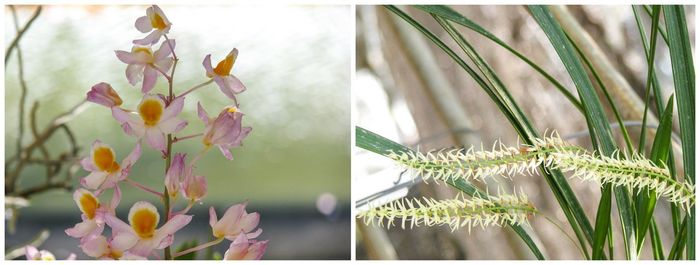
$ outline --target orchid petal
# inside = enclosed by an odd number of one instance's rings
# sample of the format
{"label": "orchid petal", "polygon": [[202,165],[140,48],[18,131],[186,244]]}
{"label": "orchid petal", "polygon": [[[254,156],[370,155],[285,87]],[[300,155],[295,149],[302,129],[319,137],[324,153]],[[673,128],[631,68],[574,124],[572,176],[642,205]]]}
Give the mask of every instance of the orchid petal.
{"label": "orchid petal", "polygon": [[135,25],[136,29],[143,33],[146,33],[152,30],[153,28],[149,18],[147,16],[143,16],[141,17],[140,17],[136,20]]}
{"label": "orchid petal", "polygon": [[145,94],[152,90],[156,83],[159,72],[152,66],[149,65],[144,68],[143,76],[142,91]]}
{"label": "orchid petal", "polygon": [[148,145],[150,146],[154,149],[161,151],[165,151],[166,149],[166,139],[163,133],[163,132],[156,128],[150,128],[145,130],[145,137],[146,135]]}

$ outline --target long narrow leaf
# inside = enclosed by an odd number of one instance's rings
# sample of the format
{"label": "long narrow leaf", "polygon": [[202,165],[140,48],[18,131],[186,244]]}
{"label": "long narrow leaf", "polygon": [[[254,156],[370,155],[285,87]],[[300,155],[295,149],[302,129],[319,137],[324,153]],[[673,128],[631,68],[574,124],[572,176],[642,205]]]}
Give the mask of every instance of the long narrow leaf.
{"label": "long narrow leaf", "polygon": [[[668,37],[668,41],[671,58],[673,76],[679,115],[681,134],[683,157],[683,162],[686,179],[691,183],[695,183],[695,161],[694,157],[695,153],[694,124],[694,97],[695,79],[694,72],[693,57],[685,18],[684,7],[675,5],[663,5],[663,11]],[[695,259],[695,215],[690,215],[688,221],[687,225],[686,254],[688,259]],[[695,207],[691,207],[690,212],[694,212]]]}
{"label": "long narrow leaf", "polygon": [[[520,121],[515,115],[523,113],[522,111],[510,97],[504,98],[512,101],[506,102],[500,101],[502,97],[490,90],[488,85],[480,78],[476,72],[438,38],[419,23],[402,11],[390,5],[385,7],[416,28],[440,48],[459,65],[472,76],[475,81],[480,85],[496,104],[526,143],[532,144],[535,138],[539,136],[525,116],[521,116]],[[563,174],[558,170],[542,170],[546,180],[573,230],[578,235],[582,230],[589,243],[592,242],[593,229],[581,206]]]}
{"label": "long narrow leaf", "polygon": [[[591,120],[592,128],[588,128],[596,133],[599,143],[599,151],[604,155],[611,155],[617,149],[614,143],[611,129],[601,104],[589,79],[581,63],[576,56],[575,51],[561,27],[550,12],[546,6],[528,6],[533,17],[538,23],[549,39],[563,63],[577,88],[581,102],[586,112],[586,119]],[[637,253],[632,249],[634,246],[634,220],[628,190],[617,186],[614,190],[620,218],[623,225],[623,232],[627,257],[631,257],[632,253]],[[608,228],[606,226],[605,231],[600,233],[607,233]]]}
{"label": "long narrow leaf", "polygon": [[476,23],[447,6],[439,5],[419,5],[415,7],[423,11],[457,23],[470,29],[493,41],[500,46],[504,48],[519,58],[530,66],[551,83],[578,109],[583,113],[583,109],[577,98],[565,87],[553,77],[545,71],[538,65],[532,61],[527,57],[513,48],[497,37]]}

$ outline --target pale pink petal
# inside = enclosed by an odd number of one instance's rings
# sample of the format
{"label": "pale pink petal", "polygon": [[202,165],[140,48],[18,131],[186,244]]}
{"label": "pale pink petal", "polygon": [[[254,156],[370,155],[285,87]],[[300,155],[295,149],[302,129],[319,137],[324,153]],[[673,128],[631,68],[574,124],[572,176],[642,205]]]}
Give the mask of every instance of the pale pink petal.
{"label": "pale pink petal", "polygon": [[112,108],[112,115],[115,119],[116,120],[121,123],[135,123],[136,121],[136,117],[135,117],[130,113],[120,108]]}
{"label": "pale pink petal", "polygon": [[96,234],[97,230],[102,231],[99,226],[95,221],[91,220],[86,220],[84,221],[76,224],[73,228],[69,228],[65,230],[65,233],[70,236],[76,238],[82,238],[87,236],[88,235],[92,234]]}
{"label": "pale pink petal", "polygon": [[100,171],[93,171],[87,176],[82,179],[81,180],[81,184],[85,187],[91,189],[97,189],[105,180],[108,175],[108,173]]}
{"label": "pale pink petal", "polygon": [[255,212],[243,216],[239,222],[239,225],[241,229],[245,232],[250,232],[258,226],[260,218],[260,214],[256,212]]}
{"label": "pale pink petal", "polygon": [[125,157],[121,165],[125,167],[132,165],[138,160],[141,154],[141,141],[137,142],[134,148],[130,154],[126,157]]}
{"label": "pale pink petal", "polygon": [[139,64],[129,64],[126,69],[126,75],[127,79],[131,85],[135,85],[137,83],[142,80],[145,65]]}
{"label": "pale pink petal", "polygon": [[156,52],[155,51],[154,57],[158,60],[162,59],[166,57],[171,54],[173,50],[176,46],[176,43],[174,39],[170,39],[169,41],[164,41]]}
{"label": "pale pink petal", "polygon": [[216,75],[213,73],[213,69],[211,63],[211,54],[207,54],[209,55],[206,55],[202,63],[204,68],[205,68],[207,76],[211,77],[212,75]]}
{"label": "pale pink petal", "polygon": [[86,157],[82,159],[81,159],[80,163],[84,170],[89,171],[94,171],[98,170],[93,163],[91,157]]}
{"label": "pale pink petal", "polygon": [[169,57],[162,59],[156,61],[155,64],[159,69],[161,69],[166,72],[170,71],[170,69],[173,64],[173,59]]}
{"label": "pale pink petal", "polygon": [[142,63],[142,60],[138,59],[135,55],[129,52],[120,50],[115,50],[115,53],[118,59],[122,62],[128,64],[138,64]]}
{"label": "pale pink petal", "polygon": [[163,132],[156,128],[145,129],[145,134],[147,141],[148,145],[154,149],[161,151],[165,151],[166,147],[166,139],[163,133]]}
{"label": "pale pink petal", "polygon": [[112,229],[112,233],[116,236],[119,234],[124,233],[132,234],[133,236],[133,230],[129,225],[113,215],[106,215],[105,218],[105,223]]}
{"label": "pale pink petal", "polygon": [[224,146],[218,145],[219,149],[224,156],[229,160],[233,160],[232,154],[228,148]]}
{"label": "pale pink petal", "polygon": [[149,18],[146,16],[142,16],[137,19],[135,23],[135,27],[138,28],[136,29],[143,33],[146,33],[152,30],[153,28]]}
{"label": "pale pink petal", "polygon": [[184,128],[185,128],[188,123],[187,121],[177,118],[172,118],[170,119],[165,121],[161,121],[158,126],[165,133],[173,133],[178,132]]}
{"label": "pale pink petal", "polygon": [[240,80],[236,77],[232,75],[231,75],[223,77],[223,78],[228,88],[232,90],[234,94],[238,94],[245,91],[247,89],[246,88]]}
{"label": "pale pink petal", "polygon": [[76,260],[76,256],[77,257],[75,253],[70,253],[68,257],[67,256],[66,260]]}
{"label": "pale pink petal", "polygon": [[259,228],[256,231],[248,233],[246,233],[246,237],[250,239],[252,239],[257,238],[261,233],[262,235],[263,229]]}
{"label": "pale pink petal", "polygon": [[215,211],[214,207],[210,207],[209,212],[210,218],[209,223],[212,228],[214,227],[218,220],[217,219],[216,211]]}
{"label": "pale pink petal", "polygon": [[244,234],[240,233],[238,237],[236,237],[230,245],[228,249],[224,255],[224,260],[242,260],[248,249],[249,245],[248,241]]}
{"label": "pale pink petal", "polygon": [[184,106],[184,102],[185,98],[183,97],[176,97],[165,109],[161,117],[161,120],[167,120],[171,118],[175,117],[180,114]]}
{"label": "pale pink petal", "polygon": [[109,206],[110,210],[110,213],[113,213],[116,208],[119,204],[121,199],[121,192],[119,186],[115,186],[114,192]]}
{"label": "pale pink petal", "polygon": [[81,248],[86,255],[91,257],[98,258],[109,254],[109,246],[107,240],[104,236],[98,236],[87,240],[80,245]]}
{"label": "pale pink petal", "polygon": [[143,137],[145,134],[145,126],[141,123],[123,123],[121,126],[123,130],[127,135],[139,137]]}
{"label": "pale pink petal", "polygon": [[190,215],[183,215],[179,214],[181,215],[176,215],[166,222],[163,226],[156,230],[154,236],[154,240],[159,243],[168,236],[173,234],[191,222],[192,216]]}
{"label": "pale pink petal", "polygon": [[255,242],[254,244],[250,245],[248,249],[248,253],[246,255],[246,259],[251,260],[260,260],[264,254],[268,245],[268,241],[266,239],[265,241]]}
{"label": "pale pink petal", "polygon": [[145,66],[143,74],[142,93],[146,94],[147,93],[152,90],[155,85],[159,73],[156,69],[151,66]]}
{"label": "pale pink petal", "polygon": [[163,32],[159,30],[154,30],[148,35],[142,39],[134,40],[133,43],[139,45],[150,45],[154,44],[159,41],[161,37],[163,34]]}
{"label": "pale pink petal", "polygon": [[205,109],[201,106],[200,102],[197,103],[198,111],[197,109],[198,116],[205,124],[206,126],[209,122],[209,118],[208,114]]}
{"label": "pale pink petal", "polygon": [[130,233],[122,233],[115,235],[111,240],[111,245],[112,249],[120,251],[124,251],[129,249],[133,247],[137,242],[139,238],[135,235]]}
{"label": "pale pink petal", "polygon": [[252,130],[252,128],[250,127],[243,127],[241,130],[241,131],[231,144],[228,145],[228,147],[237,147],[242,145],[242,141]]}
{"label": "pale pink petal", "polygon": [[163,249],[167,247],[172,245],[174,240],[174,236],[173,235],[169,235],[162,239],[156,247],[156,249]]}
{"label": "pale pink petal", "polygon": [[228,97],[235,100],[235,93],[230,89],[226,83],[226,82],[221,76],[215,75],[213,78],[214,81],[218,86],[220,90],[223,93]]}

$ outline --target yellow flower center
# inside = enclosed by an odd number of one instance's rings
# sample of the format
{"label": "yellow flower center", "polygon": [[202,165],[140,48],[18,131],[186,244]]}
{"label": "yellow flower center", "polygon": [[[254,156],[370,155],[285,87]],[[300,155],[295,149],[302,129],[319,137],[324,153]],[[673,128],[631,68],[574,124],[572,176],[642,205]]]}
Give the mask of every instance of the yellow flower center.
{"label": "yellow flower center", "polygon": [[121,258],[123,254],[123,252],[116,250],[112,249],[108,255],[107,256],[111,258],[116,260]]}
{"label": "yellow flower center", "polygon": [[46,255],[42,255],[40,259],[43,261],[54,261],[56,260],[54,256],[51,254],[44,254]]}
{"label": "yellow flower center", "polygon": [[154,233],[158,220],[158,214],[148,209],[143,208],[136,211],[132,216],[130,222],[132,227],[138,236],[143,239],[147,239],[153,237]]}
{"label": "yellow flower center", "polygon": [[228,76],[230,73],[236,58],[233,54],[229,54],[225,59],[221,61],[217,64],[216,68],[213,69],[213,72],[220,76]]}
{"label": "yellow flower center", "polygon": [[102,171],[110,173],[114,172],[120,169],[120,165],[115,161],[114,153],[112,149],[108,147],[98,147],[93,153],[93,161],[96,166]]}
{"label": "yellow flower center", "polygon": [[145,99],[139,107],[139,113],[144,122],[148,126],[154,126],[159,122],[163,112],[163,107],[160,101],[153,99]]}
{"label": "yellow flower center", "polygon": [[152,27],[159,30],[162,30],[166,28],[166,25],[163,18],[156,12],[154,11],[152,15],[153,16],[149,16]]}
{"label": "yellow flower center", "polygon": [[100,205],[97,199],[89,193],[85,192],[81,197],[79,201],[81,207],[80,208],[84,214],[89,218],[87,219],[93,219],[95,216],[96,211],[99,207]]}
{"label": "yellow flower center", "polygon": [[231,113],[235,113],[239,110],[235,107],[228,107],[226,108],[227,112]]}

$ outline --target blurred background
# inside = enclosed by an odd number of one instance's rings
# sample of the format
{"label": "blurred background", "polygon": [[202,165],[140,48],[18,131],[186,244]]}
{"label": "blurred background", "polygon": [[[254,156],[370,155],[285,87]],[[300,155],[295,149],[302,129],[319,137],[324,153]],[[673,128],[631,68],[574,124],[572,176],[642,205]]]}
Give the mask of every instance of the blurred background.
{"label": "blurred background", "polygon": [[[516,145],[517,135],[505,117],[489,97],[460,66],[413,27],[382,6],[358,6],[356,16],[357,77],[354,87],[354,124],[412,148],[427,151],[460,146],[464,142],[477,146],[481,143],[488,149],[498,139],[508,146]],[[492,227],[483,230],[476,228],[469,234],[465,228],[451,233],[449,227],[420,227],[403,230],[398,227],[389,229],[366,226],[358,221],[356,249],[358,259],[534,259],[530,251],[511,230]],[[494,69],[539,132],[556,130],[571,142],[591,150],[584,116],[554,87],[520,59],[490,40],[460,25],[453,24]],[[644,52],[631,6],[569,6],[568,11],[590,36],[611,65],[607,73],[619,76],[628,83],[627,88],[616,91],[612,99],[620,103],[624,120],[641,121],[638,110],[644,93],[647,72]],[[459,13],[474,21],[539,65],[577,96],[573,83],[544,33],[523,6],[451,6]],[[531,220],[531,230],[545,256],[551,259],[583,259],[577,247],[555,226],[541,216],[546,215],[563,226],[569,235],[573,233],[544,178],[536,175],[494,184],[506,191],[522,188],[542,214]],[[391,160],[358,148],[353,148],[353,197],[359,199],[399,182],[410,183],[393,164]],[[571,179],[570,183],[589,219],[593,224],[600,196],[599,186]],[[456,192],[448,186],[415,181],[412,188],[395,193],[394,198],[402,196],[443,199],[454,198]],[[657,74],[665,101],[673,91],[670,57],[665,43],[659,38],[656,56]],[[461,56],[466,57],[460,48],[431,16],[415,8],[399,6],[406,12],[436,35]],[[672,246],[673,233],[668,203],[660,200],[655,214],[664,248],[668,250]],[[691,43],[695,41],[695,10],[693,6],[685,6]],[[613,204],[614,239],[622,246],[619,221]],[[616,246],[615,258],[624,257],[624,247]],[[649,37],[649,16],[642,12],[642,17]],[[638,138],[639,126],[630,128],[633,138]],[[645,251],[641,258],[651,259],[651,251]],[[462,115],[446,115],[445,109]],[[645,240],[645,250],[649,250],[649,240]],[[459,120],[461,124],[447,122]]]}
{"label": "blurred background", "polygon": [[[175,92],[181,92],[207,79],[201,63],[205,55],[211,53],[214,65],[236,46],[240,52],[232,72],[247,85],[247,91],[237,97],[246,115],[242,125],[254,127],[252,133],[245,139],[243,147],[232,149],[234,160],[228,162],[217,149],[207,153],[199,163],[195,173],[207,176],[209,191],[202,204],[193,207],[194,221],[176,235],[174,247],[187,239],[210,240],[207,209],[214,205],[220,217],[230,205],[248,200],[248,212],[260,212],[263,233],[258,239],[271,241],[263,259],[350,259],[350,145],[348,125],[350,118],[350,56],[352,46],[352,18],[349,6],[178,6],[162,5],[162,9],[173,24],[169,36],[177,40],[176,53],[180,59],[175,76]],[[22,147],[34,142],[30,127],[30,109],[37,101],[36,124],[41,133],[58,114],[68,111],[84,99],[91,86],[99,82],[109,82],[124,100],[124,108],[134,108],[140,101],[140,87],[129,86],[124,73],[126,66],[115,57],[114,50],[130,50],[132,40],[146,36],[134,28],[134,21],[145,14],[146,6],[44,6],[42,11],[20,41],[27,89]],[[47,171],[42,163],[29,163],[19,174],[16,190],[6,196],[6,221],[15,220],[16,227],[8,225],[5,231],[6,251],[35,239],[42,229],[47,228],[51,235],[39,248],[50,250],[60,259],[72,252],[82,259],[86,257],[77,246],[79,241],[69,237],[62,231],[80,221],[79,211],[72,198],[72,190],[87,173],[75,165],[71,156],[82,157],[86,155],[92,142],[97,138],[114,147],[119,162],[134,148],[134,138],[125,135],[107,108],[94,104],[87,104],[76,111],[67,124],[76,140],[75,154],[62,129],[46,143],[45,149],[53,160],[69,160],[51,180],[60,183],[40,193],[27,193],[46,182]],[[5,157],[9,175],[15,165],[10,160],[16,155],[19,130],[19,104],[22,94],[16,50],[5,67]],[[195,117],[198,100],[212,116],[231,102],[213,84],[188,95],[181,117],[189,121],[188,127],[177,135],[187,135],[202,131],[204,125]],[[142,156],[132,170],[131,177],[156,190],[162,190],[164,163],[156,151],[145,147]],[[123,220],[134,201],[147,200],[162,208],[160,200],[123,183],[123,197],[117,213]],[[5,7],[5,46],[9,46],[16,35],[12,12]],[[175,145],[175,152],[187,152],[190,158],[201,150],[200,140],[188,140]],[[20,29],[36,10],[37,6],[17,6]],[[166,93],[168,83],[160,76],[154,92]],[[221,243],[215,249],[224,253],[229,243]],[[61,180],[70,178],[67,188]],[[15,195],[29,197],[27,202]],[[34,155],[40,158],[42,153],[37,150]]]}

